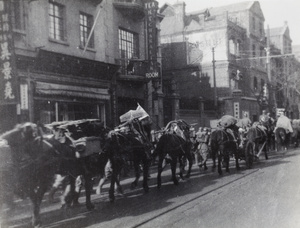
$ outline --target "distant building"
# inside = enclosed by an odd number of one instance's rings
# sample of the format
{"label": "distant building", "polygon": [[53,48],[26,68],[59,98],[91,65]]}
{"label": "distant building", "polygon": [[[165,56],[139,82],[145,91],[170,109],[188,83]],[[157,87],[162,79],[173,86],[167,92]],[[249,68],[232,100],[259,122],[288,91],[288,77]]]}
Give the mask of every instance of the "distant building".
{"label": "distant building", "polygon": [[288,23],[286,21],[282,27],[272,28],[271,27],[269,32],[270,40],[271,50],[277,49],[278,51],[271,53],[271,61],[274,64],[271,66],[272,72],[272,82],[275,89],[277,108],[285,108],[287,115],[291,118],[299,118],[299,100],[300,94],[297,93],[295,89],[295,84],[300,83],[299,78],[300,74],[299,67],[299,62],[294,54],[294,52],[292,49],[292,41],[289,30]]}
{"label": "distant building", "polygon": [[295,56],[295,57],[300,63],[300,45],[293,45],[292,47],[292,51]]}
{"label": "distant building", "polygon": [[[197,44],[199,50],[203,53],[203,57],[198,60],[201,65],[202,73],[209,76],[209,82],[212,87],[213,95],[209,99],[210,103],[214,103],[218,111],[216,118],[226,114],[230,114],[238,118],[246,111],[253,120],[257,120],[260,111],[270,105],[265,101],[261,100],[263,89],[268,81],[265,62],[266,53],[265,49],[266,45],[264,26],[264,16],[258,1],[252,1],[201,10],[189,13],[185,13],[185,3],[181,2],[173,5],[166,4],[161,7],[160,11],[165,17],[161,24],[161,40],[162,44],[181,42],[186,42]],[[213,118],[212,115],[207,118]]]}

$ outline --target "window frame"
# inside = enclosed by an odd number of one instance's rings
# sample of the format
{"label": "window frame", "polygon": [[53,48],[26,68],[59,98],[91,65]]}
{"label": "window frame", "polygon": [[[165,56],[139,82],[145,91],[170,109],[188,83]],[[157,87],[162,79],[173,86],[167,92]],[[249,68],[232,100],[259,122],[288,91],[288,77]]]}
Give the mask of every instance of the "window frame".
{"label": "window frame", "polygon": [[[93,23],[94,25],[94,20],[93,15],[80,11],[79,14],[79,37],[80,47],[85,47],[87,40],[88,42],[88,37],[92,29]],[[88,44],[87,47],[93,49],[95,46],[94,36],[94,32],[93,32]],[[83,24],[82,21],[81,17],[85,17],[86,19],[86,24]],[[86,29],[86,31],[83,30]],[[85,22],[84,20],[83,22]]]}
{"label": "window frame", "polygon": [[119,27],[118,30],[118,47],[122,72],[126,74],[132,74],[131,70],[127,69],[129,64],[130,64],[130,60],[135,59],[139,59],[139,37],[138,33]]}
{"label": "window frame", "polygon": [[[123,28],[119,28],[118,31],[118,38],[119,44],[120,58],[122,59],[126,59],[139,58],[139,45],[138,34],[131,31],[127,30]],[[122,56],[122,50],[126,51],[124,52],[125,56]]]}
{"label": "window frame", "polygon": [[[63,5],[54,1],[55,0],[49,0],[48,19],[48,30],[49,39],[51,40],[64,42],[67,41],[66,22],[66,12],[65,5]],[[55,9],[55,8],[52,9],[52,13],[51,10],[51,5],[58,8],[58,15],[56,14]],[[52,30],[51,27],[53,24],[53,31],[50,30]],[[50,20],[53,19],[53,21]],[[50,14],[53,13],[55,14]]]}

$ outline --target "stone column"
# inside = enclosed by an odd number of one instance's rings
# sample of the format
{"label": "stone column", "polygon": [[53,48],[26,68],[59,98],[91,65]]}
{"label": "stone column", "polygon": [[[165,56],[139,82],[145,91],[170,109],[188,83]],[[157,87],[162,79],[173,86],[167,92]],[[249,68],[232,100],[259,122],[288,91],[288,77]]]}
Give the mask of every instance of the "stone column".
{"label": "stone column", "polygon": [[171,87],[172,95],[171,93],[172,107],[172,119],[175,120],[180,118],[179,107],[179,100],[180,96],[181,95],[177,94],[177,87],[176,82],[173,78],[171,82]]}
{"label": "stone column", "polygon": [[161,86],[159,81],[157,80],[153,80],[152,85],[154,89],[152,96],[153,117],[153,128],[158,129],[162,128],[165,124],[164,123],[163,101],[164,95],[161,89]]}

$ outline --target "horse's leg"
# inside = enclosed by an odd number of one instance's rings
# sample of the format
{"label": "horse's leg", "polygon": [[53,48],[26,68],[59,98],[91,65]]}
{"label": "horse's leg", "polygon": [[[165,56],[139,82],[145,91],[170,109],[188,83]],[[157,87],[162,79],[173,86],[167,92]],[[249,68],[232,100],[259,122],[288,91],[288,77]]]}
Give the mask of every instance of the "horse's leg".
{"label": "horse's leg", "polygon": [[117,187],[117,192],[123,196],[124,195],[122,187],[120,184],[120,174],[118,174],[116,179],[115,180],[116,187],[115,185],[116,189]]}
{"label": "horse's leg", "polygon": [[227,151],[224,157],[224,159],[226,171],[227,172],[229,173],[230,172],[229,167],[229,163],[230,157],[229,156],[229,152]]}
{"label": "horse's leg", "polygon": [[269,136],[266,140],[266,143],[264,149],[265,159],[268,160],[268,153],[270,149],[270,139]]}
{"label": "horse's leg", "polygon": [[[184,162],[182,157],[180,157],[178,158],[179,166],[179,171],[180,169],[179,175],[182,180],[184,180],[183,174],[184,172],[184,165],[185,167]],[[171,169],[172,167],[172,161],[171,163]],[[176,164],[177,166],[177,163]]]}
{"label": "horse's leg", "polygon": [[236,170],[240,170],[239,161],[239,152],[237,149],[235,152],[235,156]]}
{"label": "horse's leg", "polygon": [[104,174],[103,176],[100,180],[96,190],[96,194],[101,195],[102,188],[107,178],[106,178]]}
{"label": "horse's leg", "polygon": [[[179,183],[176,176],[176,168],[177,164],[177,160],[178,159],[172,158],[171,165],[172,179],[175,185],[178,185]],[[184,166],[182,162],[181,165],[182,166]],[[182,172],[182,171],[180,168],[181,172]]]}
{"label": "horse's leg", "polygon": [[37,191],[36,191],[33,189],[31,190],[30,197],[31,200],[33,205],[33,212],[32,223],[33,227],[41,227],[40,210],[40,206],[44,195],[47,190],[48,184],[46,181],[45,183],[40,185],[37,189]]}
{"label": "horse's leg", "polygon": [[222,175],[222,166],[221,168],[222,161],[222,157],[223,157],[221,152],[218,152],[218,171],[219,175]]}
{"label": "horse's leg", "polygon": [[160,155],[159,156],[158,165],[157,180],[157,188],[160,189],[161,187],[161,174],[163,170],[163,166],[164,156]]}
{"label": "horse's leg", "polygon": [[208,160],[206,159],[203,163],[204,170],[207,170],[208,169],[206,161]]}
{"label": "horse's leg", "polygon": [[215,149],[213,149],[211,150],[212,154],[212,159],[213,163],[212,170],[214,173],[216,166],[216,153]]}
{"label": "horse's leg", "polygon": [[146,158],[143,161],[143,188],[146,193],[149,192],[148,180],[149,170],[150,164],[150,160]]}
{"label": "horse's leg", "polygon": [[111,177],[111,181],[109,191],[109,198],[110,202],[114,202],[115,198],[114,191],[115,193],[115,185],[117,178],[116,169],[113,168],[112,174]]}
{"label": "horse's leg", "polygon": [[64,181],[64,184],[63,184],[65,187],[63,195],[61,197],[61,201],[62,207],[64,210],[70,207],[72,202],[74,198],[75,186],[75,181],[76,181],[75,177],[68,175],[70,176],[66,176],[63,181]]}
{"label": "horse's leg", "polygon": [[[135,161],[133,162],[135,173],[135,178],[133,182],[131,184],[131,189],[133,189],[137,187],[140,176],[140,161],[135,158]],[[144,167],[143,168],[144,170]]]}
{"label": "horse's leg", "polygon": [[189,165],[188,170],[186,176],[186,178],[189,178],[190,176],[193,163],[193,158],[191,153],[190,152],[186,155]]}
{"label": "horse's leg", "polygon": [[96,207],[92,204],[91,199],[91,191],[93,186],[93,182],[92,177],[91,175],[84,175],[85,184],[85,188],[86,202],[86,208],[89,210],[91,210],[95,208]]}

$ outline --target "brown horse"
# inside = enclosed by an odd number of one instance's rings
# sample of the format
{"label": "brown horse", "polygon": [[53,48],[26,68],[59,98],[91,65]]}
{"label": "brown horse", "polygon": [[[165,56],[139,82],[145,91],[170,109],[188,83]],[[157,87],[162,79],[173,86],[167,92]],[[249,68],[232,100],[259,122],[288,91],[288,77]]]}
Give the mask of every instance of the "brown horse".
{"label": "brown horse", "polygon": [[290,138],[290,133],[287,133],[285,129],[281,127],[277,127],[279,128],[276,128],[275,132],[275,136],[277,148],[277,151],[287,150],[289,146]]}
{"label": "brown horse", "polygon": [[232,134],[223,129],[217,129],[211,133],[211,140],[210,142],[212,155],[213,165],[213,170],[216,166],[216,162],[215,161],[217,157],[218,159],[218,171],[219,175],[222,175],[222,170],[221,166],[222,160],[224,160],[226,171],[227,172],[229,172],[229,164],[230,156],[232,153],[235,157],[236,165],[236,169],[239,170],[239,165],[238,158],[239,160],[238,151],[236,137]]}
{"label": "brown horse", "polygon": [[179,183],[176,176],[176,169],[177,161],[179,162],[180,166],[180,177],[183,179],[184,162],[183,161],[184,158],[187,158],[189,162],[189,168],[188,168],[186,177],[189,177],[191,172],[192,162],[191,145],[190,147],[189,143],[180,136],[176,134],[170,134],[166,133],[161,136],[154,151],[153,156],[155,157],[157,154],[159,158],[158,164],[157,185],[158,188],[162,187],[161,186],[161,174],[163,170],[163,162],[168,154],[171,166],[172,178],[173,181],[175,185],[178,185]]}
{"label": "brown horse", "polygon": [[[56,173],[67,177],[69,182],[68,188],[66,188],[66,193],[61,197],[64,210],[74,204],[78,203],[78,199],[81,191],[75,191],[76,176],[83,176],[85,185],[86,209],[91,210],[95,208],[91,201],[91,197],[93,185],[93,177],[100,175],[104,175],[104,170],[109,156],[103,149],[107,139],[108,130],[100,120],[94,119],[87,119],[85,120],[68,121],[61,123],[53,123],[51,125],[63,130],[67,131],[70,137],[66,137],[66,143],[61,143],[54,139],[50,141],[54,147],[61,150],[65,153],[68,151],[77,155],[76,159],[73,161],[63,161]],[[92,136],[92,140],[90,144],[87,138],[88,136]],[[93,151],[86,151],[91,150]]]}
{"label": "brown horse", "polygon": [[[6,176],[2,175],[1,185],[7,185],[11,192],[13,192],[22,198],[29,197],[33,205],[33,209],[32,226],[41,226],[40,213],[40,207],[42,199],[60,165],[63,161],[75,159],[75,157],[71,157],[67,154],[54,148],[51,143],[41,137],[37,137],[37,125],[32,123],[26,123],[17,126],[12,130],[1,135],[2,139],[6,140],[11,149],[12,163],[8,170],[14,175]],[[2,198],[3,202],[0,202],[1,204],[5,203],[8,205],[12,205],[12,197],[8,198]]]}
{"label": "brown horse", "polygon": [[253,143],[253,156],[258,157],[259,155],[259,148],[260,150],[260,151],[264,151],[265,157],[267,160],[268,158],[269,145],[270,140],[269,138],[270,136],[266,128],[261,128],[257,126],[252,126],[248,131],[246,135],[247,144]]}
{"label": "brown horse", "polygon": [[111,163],[112,172],[110,189],[109,190],[109,198],[112,203],[115,199],[114,192],[115,184],[118,180],[118,176],[120,175],[121,171],[124,166],[128,161],[133,163],[135,174],[135,178],[131,185],[131,189],[135,188],[138,184],[140,176],[140,164],[143,168],[143,188],[146,193],[149,191],[148,180],[149,169],[151,162],[151,157],[150,152],[151,148],[152,148],[150,144],[141,142],[136,136],[133,132],[129,132],[125,133],[116,131],[111,131],[105,145],[104,149],[109,155],[109,159]]}

